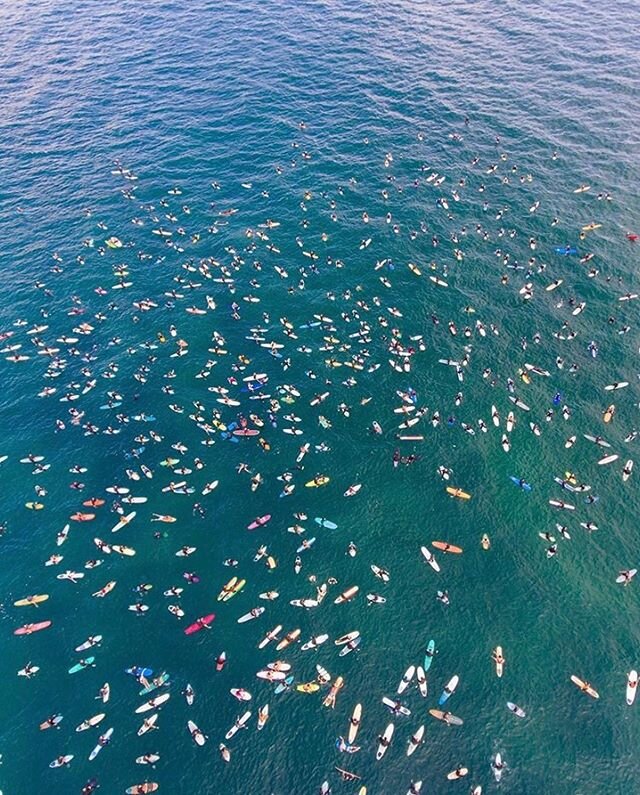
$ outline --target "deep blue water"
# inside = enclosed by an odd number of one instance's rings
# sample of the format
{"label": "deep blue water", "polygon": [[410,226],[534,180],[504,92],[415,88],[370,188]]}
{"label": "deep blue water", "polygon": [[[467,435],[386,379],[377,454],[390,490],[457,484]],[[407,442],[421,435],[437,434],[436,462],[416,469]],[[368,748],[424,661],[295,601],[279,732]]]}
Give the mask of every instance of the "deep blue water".
{"label": "deep blue water", "polygon": [[[148,779],[168,793],[316,793],[327,779],[335,792],[404,793],[419,779],[428,793],[481,784],[484,792],[586,794],[635,791],[638,709],[624,704],[626,675],[638,664],[640,614],[634,588],[614,584],[617,571],[637,565],[636,474],[623,484],[620,470],[638,442],[624,440],[638,423],[637,304],[617,299],[637,289],[637,250],[624,233],[640,230],[637,195],[639,23],[638,5],[475,3],[119,3],[98,1],[93,4],[24,2],[0,10],[1,260],[0,329],[31,358],[18,364],[2,359],[3,570],[0,579],[4,641],[0,787],[4,794],[76,792],[94,775],[107,795]],[[227,386],[242,403],[238,411],[262,414],[269,454],[250,441],[201,445],[205,435],[189,418],[196,400],[231,423],[235,409],[216,404],[212,385]],[[393,693],[406,667],[421,662],[429,638],[438,644],[425,701],[414,687],[405,695],[412,717],[395,719],[397,736],[383,761],[375,762],[376,737],[391,719],[379,699]],[[254,672],[276,658],[291,663],[297,683],[313,679],[317,662],[346,680],[333,711],[320,706],[322,695],[275,694]],[[95,535],[112,542],[109,485],[124,484],[148,500],[117,540],[136,549],[135,557],[104,556],[103,566],[86,571]],[[160,730],[138,739],[138,687],[122,670],[133,663],[172,673],[171,699],[159,714]],[[226,380],[266,371],[274,398],[279,384],[293,384],[302,395],[278,413],[298,415],[299,438],[269,427],[265,408]],[[416,465],[392,469],[400,391],[412,386],[428,412],[416,429],[426,441],[401,447],[422,457]],[[317,651],[255,649],[265,631],[278,624],[331,638]],[[106,680],[113,690],[101,731],[114,726],[113,741],[92,763],[86,760],[100,730],[76,734],[73,727],[101,709],[93,697]],[[426,342],[406,376],[388,367],[391,328]],[[229,741],[231,764],[222,763],[216,748],[242,708],[228,692],[232,686],[252,690],[250,728]],[[184,585],[182,624],[215,610],[212,632],[185,637],[162,591]],[[461,678],[450,708],[465,725],[450,729],[427,715],[454,672]],[[333,745],[358,701],[365,707],[358,754],[339,754]],[[66,544],[56,548],[56,534],[91,494],[108,499],[92,523],[72,525]],[[509,455],[501,450],[510,376],[531,412],[518,411]],[[464,546],[463,556],[440,556],[441,575],[424,566],[418,549],[436,538]],[[96,632],[105,636],[94,668],[69,676],[77,645]],[[307,612],[288,605],[291,599],[314,595],[308,575],[339,580],[323,604]],[[151,427],[164,438],[146,443],[141,458],[155,477],[128,482],[129,452]],[[306,535],[318,538],[295,576],[294,511],[308,514]],[[234,274],[236,293],[185,268],[211,258]],[[165,494],[161,487],[184,478],[159,465],[170,455],[190,469],[194,496]],[[569,469],[601,499],[592,507],[552,483]],[[327,367],[325,359],[346,360],[362,346],[381,367],[375,372]],[[248,585],[225,605],[215,596],[233,572],[221,563],[232,556]],[[285,343],[290,369],[245,337],[264,322],[265,338]],[[43,377],[51,357],[36,354],[31,336],[59,349],[67,367],[58,378]],[[572,536],[549,561],[537,532],[552,531],[564,520]],[[452,481],[474,495],[469,503],[448,499],[435,467],[452,467]],[[353,628],[362,632],[361,650],[341,659],[332,640]],[[603,450],[582,439],[584,433],[605,435],[619,461],[598,467]],[[144,618],[127,611],[139,583],[153,584]],[[37,619],[54,621],[50,630],[28,637],[13,637],[14,628]],[[570,685],[572,672],[592,682],[601,696],[594,702]],[[470,358],[463,383],[438,358],[463,359],[466,344]],[[76,344],[55,342],[85,320],[95,330]],[[44,456],[52,468],[38,475],[18,460],[31,452]],[[524,385],[517,374],[527,361],[552,373]],[[543,420],[557,390],[573,415]],[[424,722],[426,743],[408,760],[405,741]],[[553,252],[568,243],[595,257],[587,265]],[[89,437],[70,423],[70,405],[100,430]],[[464,339],[462,329],[478,319],[501,332]],[[204,749],[194,746],[185,726],[192,718],[210,738]],[[263,542],[279,562],[272,573],[252,558]],[[113,267],[128,266],[132,288],[113,291]],[[255,493],[236,468],[242,461],[265,480]],[[97,386],[72,404],[58,401],[94,376]],[[335,607],[332,600],[351,583],[361,586],[355,602]],[[174,359],[170,325],[189,343],[189,355]],[[336,329],[299,329],[315,314],[330,316]],[[499,750],[509,766],[496,786],[489,763]],[[12,604],[32,592],[51,595],[39,609]],[[489,655],[499,643],[508,661],[499,681]],[[371,326],[370,344],[348,337],[359,329],[352,310]],[[246,235],[268,219],[279,221],[267,241]],[[256,709],[268,701],[272,716],[262,732],[255,731]],[[256,622],[238,625],[237,618],[259,603],[268,609]],[[136,756],[153,751],[162,755],[155,771],[135,764]],[[65,715],[60,729],[40,732],[37,725],[54,712]],[[274,516],[267,527],[249,535],[246,524],[266,512]],[[26,510],[37,484],[47,490],[40,512]],[[449,783],[445,775],[461,763],[471,770],[465,782]],[[213,330],[224,336],[229,355],[210,354]],[[300,443],[312,445],[301,473],[292,469]],[[338,781],[335,764],[361,775],[357,785]],[[49,762],[62,753],[75,755],[68,769],[49,770]],[[185,313],[185,306],[206,307],[205,294],[218,304],[203,317]],[[86,573],[79,585],[55,579],[66,568]],[[112,173],[116,158],[139,177],[134,183]],[[295,492],[280,499],[284,471],[294,472]],[[122,393],[122,408],[103,410],[109,389]],[[303,487],[319,471],[332,477],[325,489]],[[332,532],[313,525],[313,516],[328,516],[340,526]],[[548,507],[553,497],[577,504],[574,514]],[[29,660],[41,669],[30,681],[15,675]],[[507,478],[525,476],[535,489],[524,495]],[[436,410],[457,423],[433,428],[428,419]],[[111,579],[117,586],[103,601],[90,595]],[[390,570],[387,586],[373,578],[371,563]],[[197,690],[193,708],[179,695],[187,681]],[[122,249],[98,251],[111,234],[125,242]],[[153,511],[177,517],[175,524],[151,524]],[[253,360],[245,372],[231,370],[240,352]],[[504,265],[524,264],[535,255],[532,277]],[[184,543],[198,548],[188,562],[174,554]],[[150,230],[169,228],[180,252]],[[508,699],[527,710],[523,721],[506,711]],[[293,323],[297,341],[282,335],[281,316]],[[367,607],[364,596],[384,593],[387,604]],[[489,421],[492,403],[503,416],[499,433]],[[224,649],[229,665],[217,675],[213,660]],[[577,333],[575,340],[558,340],[564,321]],[[150,426],[130,418],[141,411],[158,417]],[[618,411],[610,426],[601,412],[613,401]],[[159,304],[149,313],[132,306],[143,298]],[[581,241],[579,228],[592,222],[603,224]],[[437,587],[449,590],[449,607],[435,601]],[[608,394],[603,385],[624,380],[631,386]],[[65,555],[57,568],[42,565],[53,552]],[[319,409],[308,406],[313,395],[331,392]],[[364,486],[352,500],[341,495],[353,482]],[[182,572],[197,571],[201,583],[186,585]],[[530,302],[518,293],[529,280],[535,292]],[[257,598],[271,588],[281,593],[274,603]],[[199,493],[214,478],[221,483],[207,498]],[[449,281],[448,290],[431,284],[433,272]],[[192,514],[195,499],[207,508],[204,520]],[[433,171],[447,178],[438,188],[426,180]],[[150,368],[144,384],[132,378],[141,366]],[[317,275],[302,252],[317,252]],[[489,553],[479,547],[485,531],[493,541]],[[360,549],[353,560],[344,553],[350,540]],[[529,433],[529,419],[541,424],[541,437]],[[318,412],[332,421],[328,431],[318,426]],[[240,303],[240,322],[231,318],[231,302]],[[589,356],[589,340],[599,343],[598,359]],[[214,358],[209,378],[194,377]],[[552,293],[543,288],[556,278],[564,284]],[[175,278],[203,283],[191,291]],[[386,257],[396,268],[373,269]],[[184,287],[183,300],[165,294]]]}

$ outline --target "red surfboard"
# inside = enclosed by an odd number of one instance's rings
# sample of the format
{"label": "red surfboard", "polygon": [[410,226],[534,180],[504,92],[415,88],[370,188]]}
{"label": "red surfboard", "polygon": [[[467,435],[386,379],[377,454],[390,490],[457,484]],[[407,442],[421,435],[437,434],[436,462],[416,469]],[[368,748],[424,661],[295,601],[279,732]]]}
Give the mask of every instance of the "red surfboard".
{"label": "red surfboard", "polygon": [[198,619],[193,623],[185,628],[184,632],[187,636],[198,632],[206,627],[209,627],[215,618],[215,614],[209,614]]}

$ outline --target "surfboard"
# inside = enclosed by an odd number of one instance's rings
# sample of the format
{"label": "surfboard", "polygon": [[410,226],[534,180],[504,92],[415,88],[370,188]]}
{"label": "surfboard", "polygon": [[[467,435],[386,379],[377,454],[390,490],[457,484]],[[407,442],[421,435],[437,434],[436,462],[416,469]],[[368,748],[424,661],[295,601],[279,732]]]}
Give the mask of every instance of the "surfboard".
{"label": "surfboard", "polygon": [[319,691],[320,685],[316,682],[310,682],[306,683],[303,683],[296,685],[296,691],[310,694],[308,693],[313,693]]}
{"label": "surfboard", "polygon": [[338,638],[333,641],[336,646],[342,646],[346,643],[348,643],[361,635],[357,629],[352,632],[348,632],[344,635],[342,635]]}
{"label": "surfboard", "polygon": [[397,690],[397,694],[400,695],[404,692],[410,683],[413,678],[416,669],[415,665],[410,665],[405,672],[398,686]]}
{"label": "surfboard", "polygon": [[132,557],[136,555],[136,551],[134,548],[124,545],[119,544],[115,544],[111,546],[112,551],[124,556]]}
{"label": "surfboard", "polygon": [[409,739],[406,754],[407,756],[411,756],[415,751],[422,741],[425,729],[424,724],[421,724],[418,728],[411,736]]}
{"label": "surfboard", "polygon": [[321,526],[328,529],[334,530],[338,528],[338,525],[330,520],[319,517],[315,517],[314,521]]}
{"label": "surfboard", "polygon": [[155,792],[159,789],[159,785],[154,782],[145,782],[142,784],[134,785],[130,787],[125,791],[126,795],[148,795]]}
{"label": "surfboard", "polygon": [[526,712],[520,707],[516,704],[512,702],[507,702],[507,708],[519,718],[526,718]]}
{"label": "surfboard", "polygon": [[416,677],[420,693],[423,698],[426,698],[428,694],[428,687],[426,675],[423,667],[419,665],[416,668]]}
{"label": "surfboard", "polygon": [[193,740],[199,746],[204,746],[206,741],[206,737],[195,723],[190,719],[187,724],[188,730],[191,735]]}
{"label": "surfboard", "polygon": [[55,715],[49,720],[42,722],[39,726],[39,730],[46,730],[50,728],[56,727],[60,724],[63,719],[63,715]]}
{"label": "surfboard", "polygon": [[321,487],[327,484],[331,479],[327,476],[320,476],[315,479],[313,479],[305,483],[305,486],[309,488],[316,488]]}
{"label": "surfboard", "polygon": [[57,768],[69,764],[74,757],[74,755],[65,755],[55,760],[49,764],[49,768]]}
{"label": "surfboard", "polygon": [[47,594],[42,594],[38,595],[28,596],[14,602],[14,606],[18,607],[31,605],[36,606],[48,600],[50,596]]}
{"label": "surfboard", "polygon": [[432,541],[432,546],[446,553],[461,554],[463,551],[463,549],[457,546],[447,543],[449,542],[436,541]]}
{"label": "surfboard", "polygon": [[436,572],[440,572],[440,567],[433,554],[426,546],[421,546],[421,552],[426,561]]}
{"label": "surfboard", "polygon": [[114,589],[116,585],[116,581],[111,581],[107,583],[102,588],[92,594],[92,596],[99,598],[103,598],[107,595]]}
{"label": "surfboard", "polygon": [[246,711],[241,717],[237,718],[234,724],[227,732],[225,736],[225,739],[229,740],[241,729],[243,728],[252,715],[251,711]]}
{"label": "surfboard", "polygon": [[471,494],[466,493],[461,489],[456,487],[448,486],[446,488],[446,492],[452,496],[463,500],[467,500],[471,498]]}
{"label": "surfboard", "polygon": [[52,621],[49,620],[41,622],[27,624],[15,630],[13,634],[16,635],[29,635],[42,630],[48,628],[52,625]]}
{"label": "surfboard", "polygon": [[184,629],[184,634],[189,635],[194,634],[198,632],[204,628],[210,626],[215,618],[215,614],[211,613],[200,618],[195,622],[191,624]]}
{"label": "surfboard", "polygon": [[241,624],[253,620],[257,618],[265,612],[265,607],[258,607],[243,615],[237,619],[237,623]]}
{"label": "surfboard", "polygon": [[528,483],[517,477],[512,475],[508,476],[512,482],[519,487],[525,491],[531,492],[532,486]]}
{"label": "surfboard", "polygon": [[271,514],[267,514],[257,518],[247,526],[247,530],[254,530],[267,524],[271,518]]}
{"label": "surfboard", "polygon": [[455,725],[459,726],[463,724],[463,720],[460,718],[450,713],[446,712],[436,709],[429,709],[429,713],[435,718],[439,720],[443,721],[451,725]]}
{"label": "surfboard", "polygon": [[153,680],[149,682],[148,686],[143,688],[139,691],[139,695],[142,696],[146,695],[165,685],[169,681],[170,677],[169,673],[164,672]]}
{"label": "surfboard", "polygon": [[139,756],[135,760],[137,764],[149,764],[154,765],[160,759],[160,755],[156,754],[148,754]]}
{"label": "surfboard", "polygon": [[113,728],[109,728],[100,738],[100,742],[98,742],[91,752],[88,758],[90,762],[91,761],[96,758],[96,757],[109,741],[112,735],[114,730]]}
{"label": "surfboard", "polygon": [[232,592],[235,585],[238,580],[237,576],[234,576],[224,585],[222,589],[219,593],[217,599],[219,601],[223,600],[224,596]]}
{"label": "surfboard", "polygon": [[153,698],[136,708],[135,713],[140,714],[151,710],[167,702],[170,698],[170,693],[165,693]]}
{"label": "surfboard", "polygon": [[432,638],[428,643],[426,650],[423,665],[424,672],[428,672],[431,666],[433,659],[435,655],[435,642]]}
{"label": "surfboard", "polygon": [[90,666],[95,662],[95,657],[89,656],[83,661],[78,662],[78,663],[71,667],[68,671],[69,674],[74,674],[85,669]]}
{"label": "surfboard", "polygon": [[393,723],[389,723],[386,728],[378,744],[376,755],[376,760],[380,761],[386,753],[386,751],[392,740],[395,728]]}
{"label": "surfboard", "polygon": [[120,521],[112,528],[111,532],[117,532],[128,524],[134,519],[136,515],[136,511],[134,511],[122,517]]}
{"label": "surfboard", "polygon": [[377,577],[386,583],[389,582],[390,578],[389,573],[384,569],[380,567],[375,564],[371,564],[370,568],[376,577]]}
{"label": "surfboard", "polygon": [[334,604],[341,604],[345,602],[349,601],[355,597],[359,590],[359,586],[355,585],[350,587],[344,591],[334,600]]}
{"label": "surfboard", "polygon": [[265,637],[260,642],[258,645],[258,648],[264,648],[268,643],[277,638],[282,629],[282,625],[277,625],[275,628],[266,633]]}
{"label": "surfboard", "polygon": [[460,767],[455,770],[448,773],[446,778],[449,780],[456,780],[465,776],[468,775],[469,770],[465,767]]}
{"label": "surfboard", "polygon": [[286,672],[280,671],[276,671],[268,669],[264,669],[256,673],[256,677],[269,681],[280,681],[284,680],[287,676]]}
{"label": "surfboard", "polygon": [[440,697],[438,703],[441,707],[451,696],[455,691],[458,685],[459,681],[458,675],[454,675],[449,681],[445,687]]}
{"label": "surfboard", "polygon": [[277,651],[281,651],[299,638],[301,631],[298,627],[290,632],[277,644],[276,649]]}
{"label": "surfboard", "polygon": [[397,701],[386,696],[384,696],[381,700],[383,704],[393,711],[404,716],[408,716],[411,714],[411,710]]}
{"label": "surfboard", "polygon": [[359,703],[355,705],[350,721],[348,732],[348,741],[351,745],[355,740],[360,727],[362,714],[362,705]]}
{"label": "surfboard", "polygon": [[626,702],[628,706],[631,706],[634,702],[636,696],[638,679],[638,674],[636,670],[631,670],[628,675],[627,681],[626,692]]}
{"label": "surfboard", "polygon": [[595,699],[599,698],[598,692],[588,683],[581,679],[575,675],[571,675],[571,680],[581,691],[586,693],[590,696]]}

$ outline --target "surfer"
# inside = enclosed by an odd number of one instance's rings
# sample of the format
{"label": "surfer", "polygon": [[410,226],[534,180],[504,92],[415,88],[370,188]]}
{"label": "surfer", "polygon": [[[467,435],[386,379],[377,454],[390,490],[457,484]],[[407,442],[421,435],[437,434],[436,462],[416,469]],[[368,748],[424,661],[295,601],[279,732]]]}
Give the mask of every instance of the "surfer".
{"label": "surfer", "polygon": [[494,650],[492,654],[492,659],[494,660],[497,665],[504,665],[506,661],[503,655],[495,650]]}
{"label": "surfer", "polygon": [[155,725],[155,721],[153,717],[144,718],[142,727],[146,733],[146,731],[159,729],[159,727]]}

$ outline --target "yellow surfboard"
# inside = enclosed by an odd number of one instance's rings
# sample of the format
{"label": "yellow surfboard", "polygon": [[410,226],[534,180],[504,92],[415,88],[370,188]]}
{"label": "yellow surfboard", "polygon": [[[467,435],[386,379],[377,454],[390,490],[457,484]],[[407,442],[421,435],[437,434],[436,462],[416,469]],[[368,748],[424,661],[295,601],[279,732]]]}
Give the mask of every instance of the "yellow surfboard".
{"label": "yellow surfboard", "polygon": [[320,487],[326,485],[331,479],[327,476],[321,476],[317,478],[309,481],[304,485],[309,488]]}
{"label": "yellow surfboard", "polygon": [[300,692],[309,693],[313,693],[318,691],[320,687],[319,683],[313,682],[307,682],[309,683],[298,684],[295,689]]}
{"label": "yellow surfboard", "polygon": [[14,602],[14,606],[20,607],[32,605],[36,606],[41,603],[46,601],[50,598],[48,594],[42,594],[36,595],[29,596],[23,599],[18,600]]}
{"label": "yellow surfboard", "polygon": [[446,488],[446,492],[452,496],[463,500],[467,500],[471,498],[471,495],[463,491],[460,488],[448,486]]}

